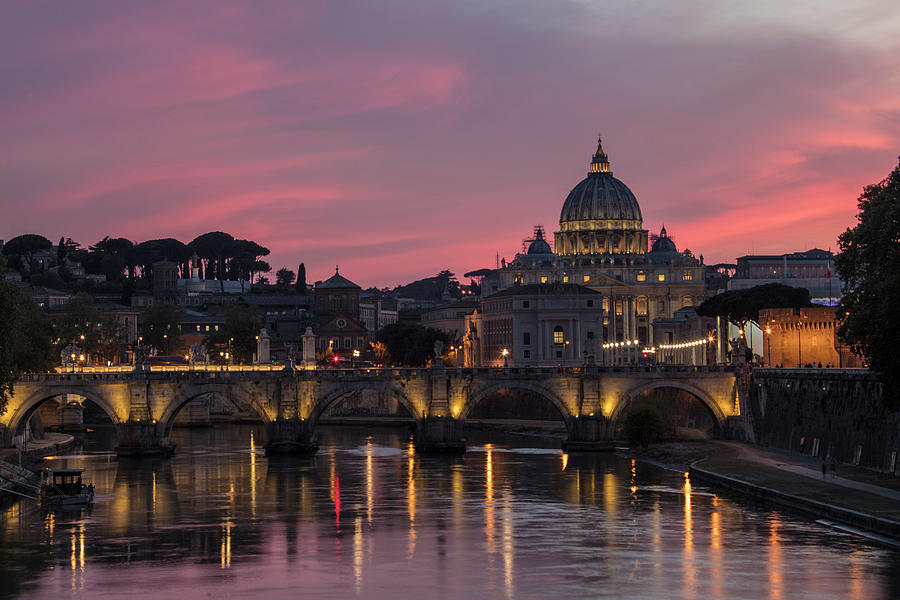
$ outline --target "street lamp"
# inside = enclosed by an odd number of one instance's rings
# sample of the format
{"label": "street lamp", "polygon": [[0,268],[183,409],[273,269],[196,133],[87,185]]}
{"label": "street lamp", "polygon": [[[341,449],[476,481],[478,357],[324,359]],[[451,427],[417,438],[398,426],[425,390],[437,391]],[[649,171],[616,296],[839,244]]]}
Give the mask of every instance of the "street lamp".
{"label": "street lamp", "polygon": [[507,348],[503,348],[501,352],[501,355],[503,359],[504,367],[508,367],[508,359],[509,351]]}
{"label": "street lamp", "polygon": [[357,348],[352,351],[353,362],[351,366],[354,368],[356,367],[355,363],[356,361],[360,356],[360,352]]}

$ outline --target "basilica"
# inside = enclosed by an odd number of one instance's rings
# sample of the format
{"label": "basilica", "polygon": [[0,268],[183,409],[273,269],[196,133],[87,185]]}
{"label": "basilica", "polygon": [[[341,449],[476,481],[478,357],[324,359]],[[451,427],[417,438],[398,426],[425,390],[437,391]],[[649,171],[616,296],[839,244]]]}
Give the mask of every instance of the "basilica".
{"label": "basilica", "polygon": [[466,364],[538,365],[542,364],[579,365],[589,356],[602,356],[602,349],[620,343],[635,349],[671,341],[671,332],[663,332],[684,308],[698,305],[708,296],[702,254],[698,259],[688,250],[680,252],[664,227],[654,236],[644,226],[641,210],[634,193],[614,175],[600,141],[586,176],[570,191],[563,204],[552,249],[541,226],[535,227],[534,234],[523,246],[523,251],[482,279],[482,295],[479,308],[466,318],[464,341]]}

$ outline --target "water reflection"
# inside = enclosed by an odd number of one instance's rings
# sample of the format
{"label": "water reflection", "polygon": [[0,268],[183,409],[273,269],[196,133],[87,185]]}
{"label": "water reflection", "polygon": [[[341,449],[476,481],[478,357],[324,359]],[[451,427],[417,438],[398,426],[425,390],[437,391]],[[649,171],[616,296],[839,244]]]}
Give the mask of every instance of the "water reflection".
{"label": "water reflection", "polygon": [[105,453],[56,458],[53,466],[84,467],[97,489],[97,503],[91,512],[42,512],[25,502],[4,508],[0,525],[0,597],[55,598],[72,594],[142,597],[224,596],[407,597],[428,594],[451,598],[590,597],[695,598],[884,598],[896,595],[898,554],[787,515],[759,511],[716,496],[680,475],[609,455],[562,454],[549,443],[522,448],[508,441],[470,438],[471,451],[463,457],[417,456],[406,431],[324,428],[320,435],[322,450],[316,457],[265,457],[260,447],[262,431],[249,425],[205,430],[174,430],[178,451],[172,460],[124,461]]}

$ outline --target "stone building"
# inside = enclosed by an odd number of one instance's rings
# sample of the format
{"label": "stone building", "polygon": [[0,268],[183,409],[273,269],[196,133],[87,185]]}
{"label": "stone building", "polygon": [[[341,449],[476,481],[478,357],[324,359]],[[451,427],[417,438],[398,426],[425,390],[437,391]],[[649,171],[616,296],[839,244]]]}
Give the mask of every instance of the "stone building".
{"label": "stone building", "polygon": [[336,268],[335,275],[323,282],[317,283],[314,289],[314,304],[316,344],[317,352],[325,352],[329,347],[336,356],[351,358],[354,350],[365,351],[368,344],[368,330],[360,319],[360,286],[343,277]]}
{"label": "stone building", "polygon": [[[653,328],[655,319],[670,319],[682,308],[700,305],[708,296],[703,261],[688,250],[680,252],[664,227],[652,237],[644,227],[639,202],[627,186],[613,176],[606,153],[599,142],[587,176],[573,188],[564,201],[560,215],[559,230],[554,234],[556,252],[545,238],[544,227],[536,226],[532,240],[527,240],[522,253],[482,279],[482,307],[495,295],[516,287],[553,284],[583,286],[596,294],[591,307],[578,307],[592,311],[582,315],[588,325],[573,327],[586,339],[589,330],[598,345],[611,342],[637,342],[635,346],[651,344],[655,338]],[[471,338],[482,336],[477,319],[470,319],[466,335]],[[580,346],[574,353],[562,353],[566,360],[576,360],[582,353]],[[544,357],[551,361],[557,358],[554,350]],[[495,363],[496,357],[485,355],[483,359]],[[481,310],[482,319],[486,319],[486,312]]]}
{"label": "stone building", "polygon": [[467,334],[463,339],[465,365],[521,366],[546,365],[577,366],[594,356],[603,326],[603,313],[600,309],[602,298],[600,293],[587,287],[575,284],[554,282],[550,283],[534,283],[509,287],[481,300],[480,309],[467,317],[468,330],[477,334]]}
{"label": "stone building", "polygon": [[844,285],[833,268],[833,254],[829,251],[818,249],[812,249],[804,252],[797,252],[778,255],[747,255],[738,258],[734,276],[728,283],[728,290],[746,289],[759,285],[776,282],[788,286],[808,289],[813,303],[829,306],[836,306],[840,299]]}
{"label": "stone building", "polygon": [[816,307],[797,309],[765,309],[760,311],[759,319],[764,335],[764,361],[766,365],[794,368],[806,366],[844,368],[858,368],[864,366],[861,357],[852,353],[848,347],[840,344],[836,336],[836,322],[834,309],[827,307]]}

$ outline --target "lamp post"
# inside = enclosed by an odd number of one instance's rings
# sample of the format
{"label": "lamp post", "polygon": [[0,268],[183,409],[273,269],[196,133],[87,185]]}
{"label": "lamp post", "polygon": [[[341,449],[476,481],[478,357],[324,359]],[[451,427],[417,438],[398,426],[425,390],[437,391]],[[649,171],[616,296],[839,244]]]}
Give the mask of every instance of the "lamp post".
{"label": "lamp post", "polygon": [[503,360],[503,366],[506,367],[508,366],[508,359],[509,351],[506,347],[501,350],[501,356]]}
{"label": "lamp post", "polygon": [[351,365],[352,368],[356,368],[356,362],[359,357],[360,357],[360,352],[358,349],[354,349],[352,352],[353,361]]}
{"label": "lamp post", "polygon": [[771,332],[771,327],[767,325],[765,332],[766,333],[764,350],[765,354],[765,360],[766,366],[770,366],[771,360],[771,354],[770,356],[771,348],[771,338],[770,340]]}

